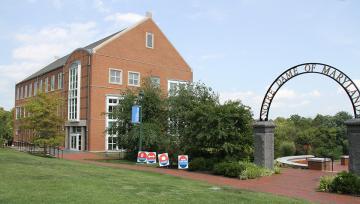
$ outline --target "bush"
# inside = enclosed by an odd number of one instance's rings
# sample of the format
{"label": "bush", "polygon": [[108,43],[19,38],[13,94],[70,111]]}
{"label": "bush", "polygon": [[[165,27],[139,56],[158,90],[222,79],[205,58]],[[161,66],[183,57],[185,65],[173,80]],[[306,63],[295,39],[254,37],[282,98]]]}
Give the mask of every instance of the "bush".
{"label": "bush", "polygon": [[240,179],[244,180],[248,179],[252,179],[261,177],[265,176],[269,176],[273,174],[273,171],[269,169],[261,167],[258,166],[252,163],[248,162],[242,162],[239,164],[244,165],[245,169],[246,170],[242,171],[239,177]]}
{"label": "bush", "polygon": [[192,160],[189,164],[189,170],[194,171],[205,171],[207,169],[206,166],[206,162],[205,158],[201,157],[199,157],[192,159]]}
{"label": "bush", "polygon": [[335,177],[336,176],[322,176],[320,179],[320,183],[318,189],[319,191],[326,192],[330,192],[330,188],[333,181]]}
{"label": "bush", "polygon": [[345,172],[341,172],[335,177],[330,186],[330,191],[333,192],[347,194],[360,195],[360,177],[359,177],[352,173]]}
{"label": "bush", "polygon": [[281,163],[276,161],[275,160],[274,169],[275,170],[273,170],[275,174],[280,174],[281,172]]}
{"label": "bush", "polygon": [[189,162],[189,170],[192,171],[209,171],[213,170],[214,165],[219,162],[218,161],[217,159],[209,158],[211,159],[206,159],[203,157],[197,157],[193,159]]}
{"label": "bush", "polygon": [[217,164],[216,164],[213,169],[213,172],[218,175],[222,175],[228,177],[239,177],[240,173],[245,170],[245,166],[241,164],[238,162],[222,162]]}
{"label": "bush", "polygon": [[281,143],[279,149],[281,157],[282,156],[290,156],[295,155],[296,149],[294,142],[288,142],[286,141]]}

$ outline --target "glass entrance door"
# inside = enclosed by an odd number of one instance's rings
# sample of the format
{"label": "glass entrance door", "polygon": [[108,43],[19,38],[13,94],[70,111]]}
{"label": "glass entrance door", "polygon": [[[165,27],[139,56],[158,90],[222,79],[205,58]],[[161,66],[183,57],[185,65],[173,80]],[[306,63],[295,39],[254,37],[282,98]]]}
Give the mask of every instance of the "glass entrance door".
{"label": "glass entrance door", "polygon": [[71,134],[70,137],[70,150],[80,151],[81,149],[81,134]]}

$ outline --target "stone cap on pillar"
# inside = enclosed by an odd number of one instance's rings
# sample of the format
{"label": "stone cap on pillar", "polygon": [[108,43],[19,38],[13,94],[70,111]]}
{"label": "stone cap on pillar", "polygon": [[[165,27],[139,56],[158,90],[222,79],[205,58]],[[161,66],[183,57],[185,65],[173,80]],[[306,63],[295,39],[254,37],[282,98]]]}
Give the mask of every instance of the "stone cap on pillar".
{"label": "stone cap on pillar", "polygon": [[346,124],[347,130],[348,132],[357,133],[359,133],[360,131],[360,120],[359,118],[356,118],[352,119],[345,121],[345,126]]}
{"label": "stone cap on pillar", "polygon": [[345,124],[348,126],[359,126],[360,124],[360,118],[356,118],[352,119],[345,121]]}
{"label": "stone cap on pillar", "polygon": [[273,132],[275,127],[275,123],[272,121],[255,121],[253,125],[254,131],[257,132],[267,132],[265,133],[269,132]]}

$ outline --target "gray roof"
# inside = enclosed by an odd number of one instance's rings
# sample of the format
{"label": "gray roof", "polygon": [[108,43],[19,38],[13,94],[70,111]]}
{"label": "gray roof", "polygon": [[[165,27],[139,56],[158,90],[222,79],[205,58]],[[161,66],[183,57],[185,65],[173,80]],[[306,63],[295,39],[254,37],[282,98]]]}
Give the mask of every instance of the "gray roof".
{"label": "gray roof", "polygon": [[[26,81],[31,79],[42,75],[46,73],[54,70],[62,66],[64,66],[70,54],[56,60],[43,68],[40,70],[31,75],[20,82],[19,83]],[[125,30],[126,28],[122,30],[104,38],[88,45],[82,48],[88,50],[89,50],[91,53],[93,49],[107,40],[117,34]]]}

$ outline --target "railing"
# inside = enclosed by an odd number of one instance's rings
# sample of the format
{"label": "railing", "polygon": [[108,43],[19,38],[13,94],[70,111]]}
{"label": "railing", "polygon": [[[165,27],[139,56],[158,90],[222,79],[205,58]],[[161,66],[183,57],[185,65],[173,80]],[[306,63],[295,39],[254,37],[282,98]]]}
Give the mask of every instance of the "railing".
{"label": "railing", "polygon": [[64,152],[62,148],[57,146],[49,146],[45,148],[34,144],[29,142],[19,141],[14,141],[13,143],[13,147],[19,150],[19,151],[26,152],[33,154],[42,154],[44,155],[62,159],[63,157]]}

